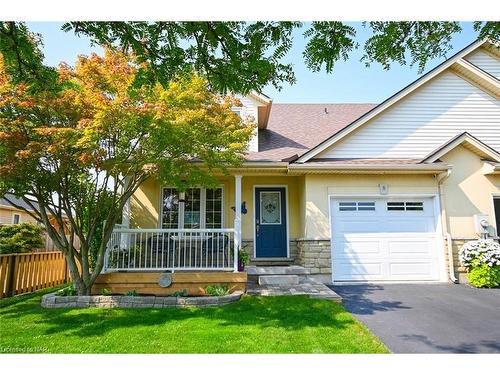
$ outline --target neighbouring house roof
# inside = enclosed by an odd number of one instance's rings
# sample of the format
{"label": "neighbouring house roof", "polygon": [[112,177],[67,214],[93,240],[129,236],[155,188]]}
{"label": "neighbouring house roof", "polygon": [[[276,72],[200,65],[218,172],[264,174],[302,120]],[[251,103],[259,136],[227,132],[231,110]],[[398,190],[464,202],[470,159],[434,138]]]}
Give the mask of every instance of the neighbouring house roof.
{"label": "neighbouring house roof", "polygon": [[[14,209],[18,209],[10,203],[5,197],[6,197],[15,204],[24,208],[31,211],[31,207],[27,204],[22,199],[18,198],[11,194],[7,194],[3,197],[0,197],[0,206],[8,207],[12,207]],[[32,202],[36,209],[38,206],[37,202],[33,201]]]}
{"label": "neighbouring house roof", "polygon": [[480,156],[486,158],[488,158],[496,162],[500,162],[500,154],[495,150],[470,134],[466,132],[464,132],[452,138],[444,144],[439,147],[421,160],[421,163],[433,163],[441,157],[459,145],[463,145]]}
{"label": "neighbouring house roof", "polygon": [[490,91],[497,95],[498,85],[500,81],[486,75],[476,67],[469,63],[462,61],[462,58],[478,48],[482,46],[488,47],[497,46],[494,42],[487,40],[478,40],[456,53],[456,54],[422,76],[418,79],[367,112],[358,118],[356,118],[350,123],[340,128],[315,146],[304,151],[296,161],[300,163],[306,162],[337,142],[381,113],[436,76],[445,70],[455,65],[455,69],[467,70],[467,74],[471,75],[477,83],[481,83],[487,86]]}
{"label": "neighbouring house roof", "polygon": [[247,153],[246,159],[250,161],[281,161],[298,157],[346,126],[376,106],[375,104],[340,103],[314,104],[285,104],[273,103],[266,129],[259,129],[258,135],[259,151]]}

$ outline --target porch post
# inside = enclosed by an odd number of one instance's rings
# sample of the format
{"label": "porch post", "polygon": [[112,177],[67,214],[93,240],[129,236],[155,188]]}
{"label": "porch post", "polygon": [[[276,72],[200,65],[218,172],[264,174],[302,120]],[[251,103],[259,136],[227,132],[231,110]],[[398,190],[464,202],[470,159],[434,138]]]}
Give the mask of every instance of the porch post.
{"label": "porch post", "polygon": [[[130,224],[131,206],[130,198],[128,198],[123,208],[122,215],[122,223],[120,227],[123,228],[130,228]],[[121,232],[120,237],[120,247],[123,249],[128,249],[129,235]],[[130,177],[125,177],[124,180],[124,184],[127,185],[130,183]]]}
{"label": "porch post", "polygon": [[242,176],[240,175],[235,175],[235,208],[234,231],[235,229],[234,236],[234,272],[237,272],[238,268],[238,252],[241,246],[241,216],[242,194],[242,184],[241,186]]}

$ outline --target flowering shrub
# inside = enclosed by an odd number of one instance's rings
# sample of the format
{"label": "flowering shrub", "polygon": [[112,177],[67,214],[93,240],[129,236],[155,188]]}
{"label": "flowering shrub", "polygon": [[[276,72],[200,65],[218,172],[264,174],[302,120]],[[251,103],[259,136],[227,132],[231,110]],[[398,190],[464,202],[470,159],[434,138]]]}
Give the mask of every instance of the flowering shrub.
{"label": "flowering shrub", "polygon": [[459,259],[462,265],[466,267],[475,266],[481,264],[487,264],[489,267],[500,266],[500,244],[492,240],[478,240],[474,241],[469,241],[463,245],[459,252]]}
{"label": "flowering shrub", "polygon": [[468,278],[471,284],[477,287],[496,287],[500,285],[500,244],[492,240],[478,240],[465,243],[459,251],[459,259],[461,264],[469,270]]}

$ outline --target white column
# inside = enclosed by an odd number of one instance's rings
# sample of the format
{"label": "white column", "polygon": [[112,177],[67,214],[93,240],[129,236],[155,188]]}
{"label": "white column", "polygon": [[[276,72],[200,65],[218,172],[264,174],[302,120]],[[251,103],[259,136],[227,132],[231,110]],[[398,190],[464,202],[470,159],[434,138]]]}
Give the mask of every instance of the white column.
{"label": "white column", "polygon": [[129,228],[130,226],[130,197],[125,204],[123,208],[122,217],[122,226],[125,228]]}
{"label": "white column", "polygon": [[[129,198],[126,202],[123,208],[122,213],[122,223],[121,228],[130,228],[131,203]],[[123,249],[128,249],[129,238],[129,234],[125,233],[121,233],[120,236],[120,247]],[[130,181],[130,177],[125,177],[124,184],[128,185]]]}
{"label": "white column", "polygon": [[[130,226],[130,220],[131,208],[130,197],[126,202],[123,208],[122,215],[122,227],[127,228],[131,227]],[[130,177],[125,177],[124,180],[124,184],[127,186],[130,182]],[[122,189],[125,190],[125,189],[126,188]]]}
{"label": "white column", "polygon": [[241,216],[242,194],[242,175],[235,175],[235,208],[234,231],[235,229],[234,238],[234,271],[236,272],[238,268],[238,252],[241,246]]}

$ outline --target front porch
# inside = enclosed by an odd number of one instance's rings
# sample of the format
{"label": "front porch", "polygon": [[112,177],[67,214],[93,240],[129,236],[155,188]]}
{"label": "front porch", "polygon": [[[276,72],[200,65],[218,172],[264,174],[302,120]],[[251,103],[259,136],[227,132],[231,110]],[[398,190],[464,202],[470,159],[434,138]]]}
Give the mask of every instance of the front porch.
{"label": "front porch", "polygon": [[304,182],[302,176],[287,176],[282,171],[274,169],[269,171],[263,167],[259,169],[246,169],[239,174],[220,177],[218,187],[194,187],[180,192],[174,187],[160,185],[158,181],[151,179],[142,184],[125,208],[121,227],[115,230],[111,242],[106,271],[123,270],[203,270],[233,271],[237,270],[237,249],[246,252],[253,264],[270,265],[296,265],[298,248],[297,240],[303,237],[304,217]]}
{"label": "front porch", "polygon": [[[108,243],[103,271],[96,284],[95,290],[106,288],[114,293],[126,293],[132,290],[146,294],[165,295],[185,290],[194,295],[204,294],[204,287],[213,284],[229,284],[233,290],[245,290],[247,273],[239,272],[238,250],[248,253],[252,264],[293,265],[296,246],[293,241],[298,237],[300,212],[298,199],[300,186],[298,178],[277,175],[276,170],[269,176],[255,171],[254,174],[221,177],[219,187],[212,188],[196,187],[182,192],[172,187],[165,187],[153,180],[146,182],[132,198],[125,208],[121,225],[116,227]],[[159,286],[159,279],[162,274],[172,274],[171,286]]]}

